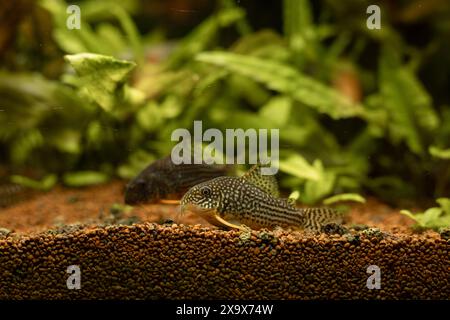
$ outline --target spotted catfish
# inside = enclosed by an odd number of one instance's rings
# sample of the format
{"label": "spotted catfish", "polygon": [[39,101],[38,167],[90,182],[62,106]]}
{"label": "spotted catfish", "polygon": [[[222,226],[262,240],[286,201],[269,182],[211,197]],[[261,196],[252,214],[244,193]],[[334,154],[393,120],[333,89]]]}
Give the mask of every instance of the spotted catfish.
{"label": "spotted catfish", "polygon": [[331,208],[297,208],[292,200],[279,198],[278,186],[275,177],[271,175],[261,175],[261,165],[255,165],[245,174],[241,177],[233,177],[229,176],[219,177],[192,187],[181,199],[181,212],[191,211],[199,215],[212,224],[221,227],[245,230],[247,226],[253,229],[282,227],[287,228],[302,229],[315,232],[320,231],[323,226],[332,223],[341,223],[340,214]]}

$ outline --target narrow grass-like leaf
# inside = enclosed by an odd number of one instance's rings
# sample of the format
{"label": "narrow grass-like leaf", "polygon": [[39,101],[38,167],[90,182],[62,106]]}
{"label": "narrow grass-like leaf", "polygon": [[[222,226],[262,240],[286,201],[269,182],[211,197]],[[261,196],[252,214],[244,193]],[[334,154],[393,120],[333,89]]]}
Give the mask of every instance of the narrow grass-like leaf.
{"label": "narrow grass-like leaf", "polygon": [[35,180],[24,176],[18,175],[14,175],[10,177],[11,182],[18,184],[25,187],[31,188],[36,190],[47,191],[51,189],[56,184],[57,180],[57,176],[53,174],[45,176],[42,180]]}
{"label": "narrow grass-like leaf", "polygon": [[388,125],[393,142],[398,142],[404,140],[410,149],[416,153],[423,153],[424,149],[424,139],[422,132],[433,130],[438,126],[438,119],[436,114],[431,105],[431,99],[411,71],[400,64],[400,55],[391,48],[386,46],[383,50],[380,59],[380,85],[381,93],[383,98],[381,107],[386,109],[389,113]]}
{"label": "narrow grass-like leaf", "polygon": [[446,160],[450,159],[450,149],[442,149],[435,146],[430,146],[429,148],[429,152],[433,157],[441,159],[446,159]]}
{"label": "narrow grass-like leaf", "polygon": [[334,204],[335,203],[345,201],[351,201],[355,202],[364,203],[366,202],[365,198],[358,194],[354,193],[345,193],[343,194],[339,194],[325,199],[323,202],[326,205]]}
{"label": "narrow grass-like leaf", "polygon": [[335,119],[359,116],[363,116],[364,110],[361,105],[352,103],[350,100],[333,89],[319,82],[308,76],[302,74],[292,67],[281,63],[255,57],[223,52],[206,52],[197,55],[196,60],[224,67],[228,71],[246,76],[265,85],[270,89],[289,95],[295,99]]}
{"label": "narrow grass-like leaf", "polygon": [[72,187],[79,187],[99,184],[107,182],[109,180],[109,176],[104,173],[95,171],[80,171],[76,172],[70,172],[66,173],[63,177],[63,181],[65,185]]}

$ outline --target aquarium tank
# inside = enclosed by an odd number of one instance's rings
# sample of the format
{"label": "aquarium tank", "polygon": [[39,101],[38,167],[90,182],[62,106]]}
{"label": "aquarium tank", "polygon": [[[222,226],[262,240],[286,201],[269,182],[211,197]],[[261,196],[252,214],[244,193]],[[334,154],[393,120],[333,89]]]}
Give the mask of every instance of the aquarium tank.
{"label": "aquarium tank", "polygon": [[244,0],[98,0],[20,0],[1,2],[0,11],[0,300],[145,300],[155,308],[165,299],[165,313],[179,318],[230,315],[270,316],[305,300],[450,300],[450,3],[445,0],[378,1],[296,0],[270,1]]}

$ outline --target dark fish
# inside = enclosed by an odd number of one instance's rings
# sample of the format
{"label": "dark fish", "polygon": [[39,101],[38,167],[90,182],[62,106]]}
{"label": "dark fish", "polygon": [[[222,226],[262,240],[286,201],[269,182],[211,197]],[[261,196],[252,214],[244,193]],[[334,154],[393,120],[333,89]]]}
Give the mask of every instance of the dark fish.
{"label": "dark fish", "polygon": [[221,176],[227,175],[233,167],[229,165],[186,164],[175,165],[169,156],[154,162],[147,167],[135,178],[127,185],[125,193],[125,204],[134,205],[144,203],[154,203],[164,199],[168,199],[181,198],[182,194],[195,185],[212,179]]}

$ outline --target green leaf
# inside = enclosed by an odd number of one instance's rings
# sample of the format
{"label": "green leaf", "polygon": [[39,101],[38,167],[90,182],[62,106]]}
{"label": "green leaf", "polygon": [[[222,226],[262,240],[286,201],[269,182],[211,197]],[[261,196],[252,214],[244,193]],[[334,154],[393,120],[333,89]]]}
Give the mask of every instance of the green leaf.
{"label": "green leaf", "polygon": [[162,115],[160,109],[155,101],[153,99],[140,108],[136,114],[136,118],[137,122],[141,128],[148,132],[150,132],[158,128],[163,122]]}
{"label": "green leaf", "polygon": [[417,214],[413,214],[411,211],[407,210],[401,210],[400,213],[412,219],[417,222]]}
{"label": "green leaf", "polygon": [[[107,52],[100,52],[101,54],[110,55],[115,55],[118,53],[125,52],[127,49],[127,44],[126,39],[122,33],[116,27],[109,23],[102,23],[96,28],[97,34],[97,38],[102,39],[105,47],[107,46]],[[86,50],[82,50],[75,53],[86,52]]]}
{"label": "green leaf", "polygon": [[284,32],[288,40],[289,45],[296,54],[294,57],[302,63],[305,57],[312,58],[318,58],[317,49],[318,45],[316,31],[318,29],[313,22],[313,15],[311,5],[309,0],[284,0],[283,3]]}
{"label": "green leaf", "polygon": [[302,74],[292,67],[288,65],[277,62],[255,57],[223,52],[205,52],[197,55],[196,58],[199,61],[221,66],[231,72],[243,75],[262,83],[272,90],[289,95],[293,98],[315,109],[319,112],[324,113],[335,119],[352,117],[364,115],[364,110],[361,105],[352,103],[348,98],[342,95],[335,90],[323,84],[308,76]]}
{"label": "green leaf", "polygon": [[169,119],[179,116],[183,109],[183,104],[179,96],[173,95],[168,95],[161,104],[160,112],[162,117]]}
{"label": "green leaf", "polygon": [[450,215],[450,198],[438,198],[436,201],[440,206],[443,210],[445,214]]}
{"label": "green leaf", "polygon": [[422,228],[432,229],[437,230],[443,227],[450,227],[450,198],[440,198],[436,200],[439,203],[440,207],[435,207],[427,209],[424,213],[418,213],[414,214],[407,210],[401,210],[400,213],[416,221],[417,225]]}
{"label": "green leaf", "polygon": [[41,180],[34,180],[24,176],[19,175],[15,175],[11,176],[11,182],[18,184],[22,186],[34,189],[43,191],[47,191],[54,187],[57,181],[57,176],[53,174],[51,174],[46,176]]}
{"label": "green leaf", "polygon": [[438,127],[439,122],[437,116],[432,106],[430,97],[419,81],[411,71],[401,64],[401,60],[399,54],[392,48],[386,45],[383,49],[380,59],[379,74],[379,84],[382,96],[382,104],[380,107],[388,110],[389,118],[387,122],[392,140],[396,143],[404,140],[412,152],[420,154],[424,151],[423,133],[430,132]]}
{"label": "green leaf", "polygon": [[[248,55],[253,55],[260,56],[261,50],[265,51],[269,48],[276,48],[275,50],[283,51],[282,55],[289,56],[290,53],[283,40],[275,31],[268,29],[263,30],[246,35],[237,40],[235,44],[232,46],[231,50],[236,53]],[[264,55],[264,57],[269,57],[271,56]]]}
{"label": "green leaf", "polygon": [[450,149],[442,149],[435,146],[430,146],[429,148],[429,152],[433,157],[441,159],[450,159]]}
{"label": "green leaf", "polygon": [[217,34],[221,27],[222,28],[227,27],[239,21],[244,17],[245,13],[241,8],[234,7],[227,9],[221,10],[204,21],[197,27],[186,37],[182,40],[180,44],[169,58],[168,65],[174,66],[185,60],[192,58],[196,54],[203,51],[210,44]]}
{"label": "green leaf", "polygon": [[19,136],[14,141],[11,145],[11,149],[10,156],[13,163],[20,164],[24,163],[28,158],[33,150],[40,147],[44,145],[44,139],[41,133],[38,129],[32,129]]}
{"label": "green leaf", "polygon": [[325,171],[323,167],[322,162],[318,159],[314,161],[313,165],[320,174],[319,180],[315,181],[311,180],[306,181],[304,193],[302,197],[303,202],[308,203],[314,203],[318,201],[325,196],[331,193],[333,190],[334,185],[336,180],[336,176],[333,172]]}
{"label": "green leaf", "polygon": [[136,65],[134,62],[119,60],[109,56],[87,53],[81,53],[74,55],[66,55],[65,58],[75,70],[79,76],[84,88],[86,88],[91,98],[98,103],[101,107],[107,111],[111,111],[116,101],[116,92],[126,80],[132,70]]}
{"label": "green leaf", "polygon": [[423,214],[422,216],[419,216],[419,220],[422,225],[424,226],[428,226],[433,224],[440,216],[443,212],[444,211],[440,208],[435,207],[433,208],[427,209]]}
{"label": "green leaf", "polygon": [[[90,51],[94,51],[94,48],[90,48],[85,44],[80,36],[75,33],[81,32],[77,30],[76,31],[64,29],[57,29],[53,31],[53,36],[54,40],[63,51],[67,53],[71,53],[75,54],[81,52]],[[90,35],[89,30],[82,30],[86,34],[85,39],[89,38],[88,35]]]}
{"label": "green leaf", "polygon": [[61,129],[55,134],[48,137],[47,142],[48,144],[53,145],[59,150],[63,152],[74,154],[79,154],[81,151],[81,132],[74,129]]}
{"label": "green leaf", "polygon": [[323,201],[324,204],[327,205],[333,204],[337,202],[346,201],[352,201],[356,202],[365,203],[366,202],[365,198],[358,194],[354,193],[343,193],[345,194],[341,194],[335,195],[324,200]]}
{"label": "green leaf", "polygon": [[288,199],[293,199],[290,201],[294,202],[297,201],[300,197],[300,192],[297,190],[295,190],[289,195]]}
{"label": "green leaf", "polygon": [[302,156],[298,155],[294,155],[284,160],[279,160],[279,167],[280,171],[287,173],[300,178],[309,180],[318,181],[321,177],[321,171],[314,166],[308,163]]}
{"label": "green leaf", "polygon": [[[53,28],[53,38],[60,48],[67,53],[75,54],[83,52],[87,52],[117,56],[123,55],[126,49],[131,47],[133,54],[133,58],[140,63],[143,62],[143,52],[140,35],[131,17],[127,10],[133,10],[132,6],[127,5],[128,1],[124,1],[118,2],[109,0],[92,3],[87,2],[77,3],[80,7],[82,20],[82,25],[80,29],[69,30],[66,25],[66,20],[68,16],[66,12],[67,5],[64,1],[56,0],[39,0],[40,6],[49,11],[52,16]],[[93,30],[90,24],[94,20],[109,20],[116,19],[121,28],[116,27],[111,24],[100,23],[96,31]]]}
{"label": "green leaf", "polygon": [[112,5],[110,11],[116,16],[130,43],[131,47],[133,51],[134,57],[139,64],[142,64],[144,60],[144,55],[140,37],[139,33],[136,26],[133,21],[129,14],[119,5],[115,4],[116,5]]}
{"label": "green leaf", "polygon": [[292,102],[291,98],[284,96],[276,96],[271,99],[263,106],[259,112],[260,116],[271,120],[275,126],[284,127],[288,121],[290,117],[291,113]]}
{"label": "green leaf", "polygon": [[101,172],[93,171],[78,171],[76,172],[71,172],[64,174],[63,179],[64,184],[71,187],[77,187],[93,185],[105,183],[109,180],[109,176]]}

